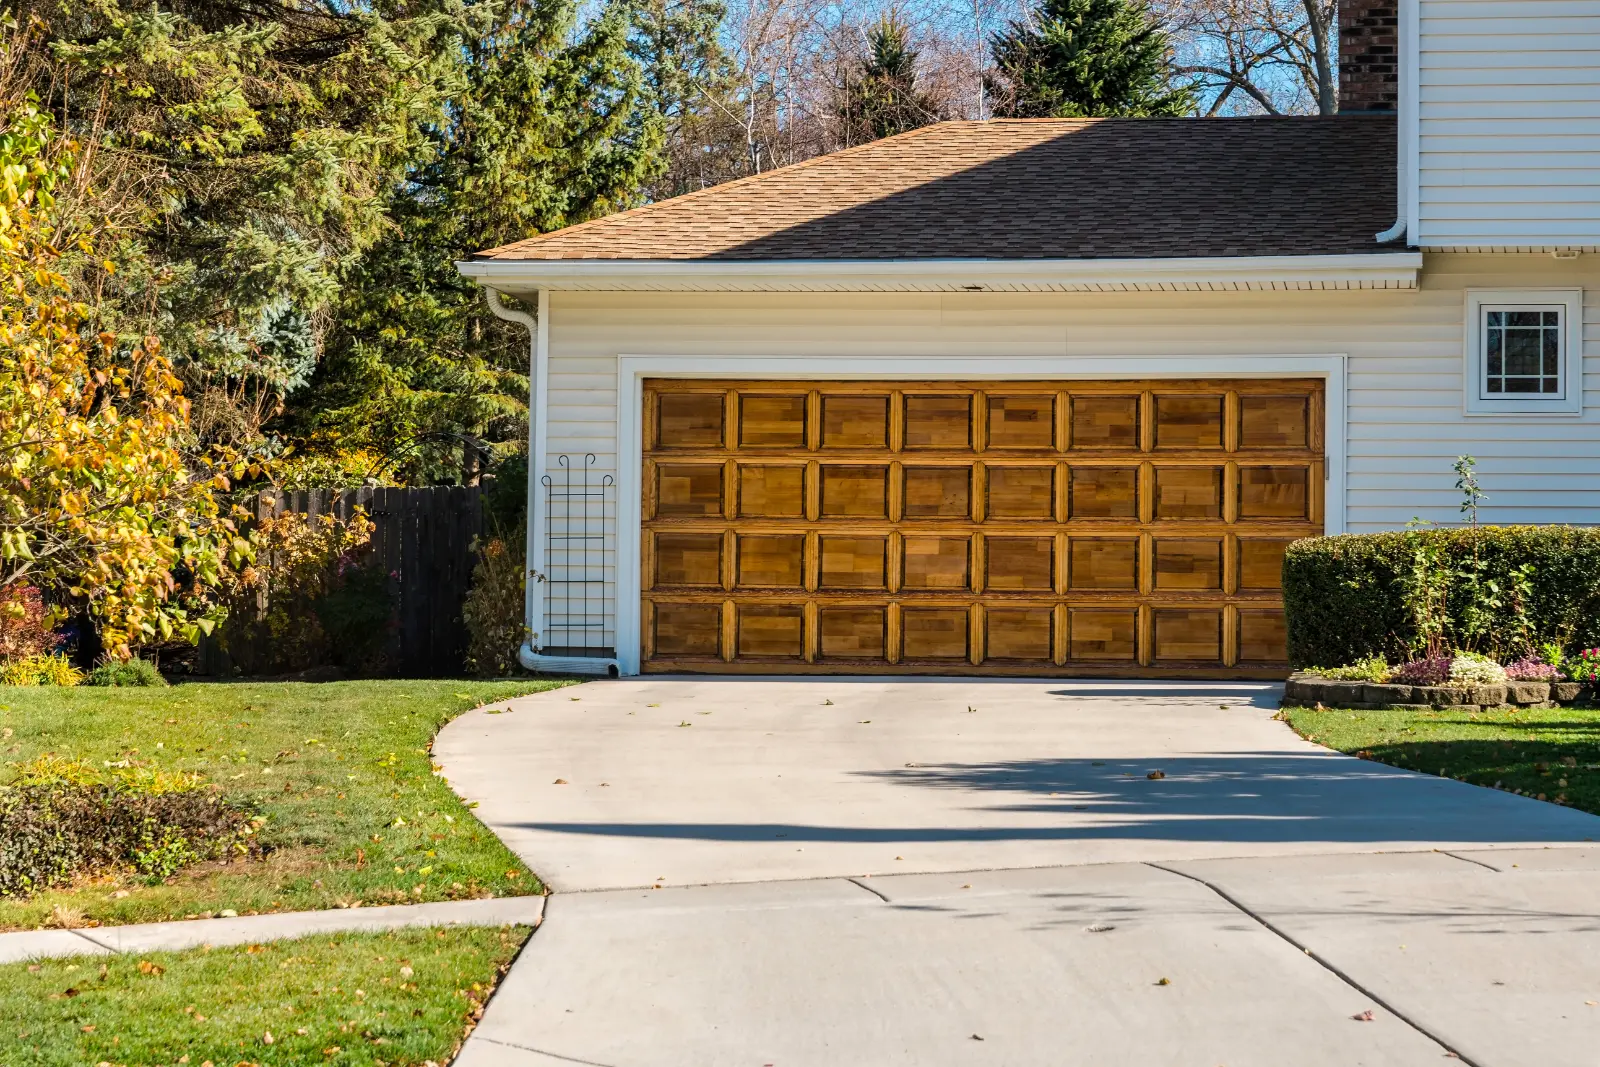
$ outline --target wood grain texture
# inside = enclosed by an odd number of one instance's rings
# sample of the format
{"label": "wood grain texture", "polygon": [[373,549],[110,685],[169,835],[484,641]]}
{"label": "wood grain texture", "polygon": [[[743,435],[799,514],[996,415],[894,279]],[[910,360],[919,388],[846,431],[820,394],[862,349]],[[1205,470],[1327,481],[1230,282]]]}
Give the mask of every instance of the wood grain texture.
{"label": "wood grain texture", "polygon": [[1317,533],[1322,514],[1321,385],[1307,381],[925,383],[647,381],[643,639],[645,669],[1017,673],[1247,676],[1283,667],[1280,564],[1291,539]]}

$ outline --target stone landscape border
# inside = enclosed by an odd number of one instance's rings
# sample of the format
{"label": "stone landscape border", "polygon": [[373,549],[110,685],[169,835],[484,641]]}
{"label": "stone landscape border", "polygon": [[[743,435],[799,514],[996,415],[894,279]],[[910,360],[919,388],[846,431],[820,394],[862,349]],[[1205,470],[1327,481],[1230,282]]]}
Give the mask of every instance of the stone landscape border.
{"label": "stone landscape border", "polygon": [[1515,681],[1502,686],[1425,686],[1336,680],[1297,671],[1286,682],[1283,703],[1289,706],[1348,708],[1354,710],[1448,710],[1473,711],[1504,707],[1549,707],[1585,703],[1589,693],[1583,683]]}

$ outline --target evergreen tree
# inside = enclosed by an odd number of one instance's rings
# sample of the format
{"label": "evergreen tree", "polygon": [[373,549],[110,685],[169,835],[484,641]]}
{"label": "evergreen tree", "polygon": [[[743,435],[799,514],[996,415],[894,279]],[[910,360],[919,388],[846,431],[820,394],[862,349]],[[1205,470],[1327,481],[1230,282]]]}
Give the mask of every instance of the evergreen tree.
{"label": "evergreen tree", "polygon": [[1018,117],[1135,117],[1193,114],[1197,94],[1194,85],[1177,79],[1171,68],[1169,38],[1152,14],[1147,0],[1041,0],[1030,21],[1014,21],[990,42],[998,76],[989,83],[996,100],[996,114]]}
{"label": "evergreen tree", "polygon": [[146,333],[158,335],[186,382],[197,431],[209,439],[251,449],[262,447],[261,424],[308,378],[322,348],[330,307],[349,268],[386,228],[383,191],[404,171],[426,125],[440,120],[460,33],[449,0],[339,4],[313,0],[20,0],[6,31],[6,52],[29,57],[20,77],[83,145],[94,194],[73,206],[110,247],[120,268],[113,276],[89,260],[67,265],[80,294],[96,311],[96,328],[120,334],[128,345]]}
{"label": "evergreen tree", "polygon": [[731,60],[718,35],[726,10],[721,0],[635,0],[628,51],[641,70],[645,103],[662,121],[663,171],[647,190],[649,200],[665,199],[738,176],[726,160],[742,158],[742,144],[728,117],[737,106],[730,101],[734,88]]}
{"label": "evergreen tree", "polygon": [[839,95],[839,117],[845,145],[853,145],[904,132],[939,121],[942,116],[936,101],[919,89],[917,82],[917,52],[910,47],[908,28],[898,12],[890,9],[866,32],[866,52],[858,58],[855,72],[847,76]]}
{"label": "evergreen tree", "polygon": [[579,28],[577,0],[484,0],[469,9],[460,82],[448,120],[429,129],[433,147],[394,188],[387,208],[392,231],[354,266],[335,305],[325,360],[283,428],[312,452],[367,450],[386,457],[390,469],[410,480],[454,479],[479,442],[508,449],[526,434],[528,340],[524,328],[495,319],[485,308],[481,289],[458,274],[453,263],[475,252],[632,206],[660,166],[660,122],[648,106],[638,66],[628,55],[629,7],[616,0]]}

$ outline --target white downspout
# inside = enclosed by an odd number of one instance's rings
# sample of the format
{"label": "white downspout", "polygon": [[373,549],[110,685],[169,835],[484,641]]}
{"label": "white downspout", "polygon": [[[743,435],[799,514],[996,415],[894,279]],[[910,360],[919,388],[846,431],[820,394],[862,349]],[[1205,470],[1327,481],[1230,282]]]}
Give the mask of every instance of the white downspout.
{"label": "white downspout", "polygon": [[547,466],[541,402],[547,391],[549,340],[549,290],[539,289],[536,298],[536,315],[505,306],[500,292],[485,285],[486,301],[492,313],[503,320],[516,322],[528,329],[530,336],[528,423],[528,451],[529,461],[524,588],[524,620],[529,637],[518,650],[518,661],[528,671],[553,673],[617,675],[616,659],[546,656],[537,652],[543,620],[543,587],[546,563],[539,534],[547,522],[540,478]]}

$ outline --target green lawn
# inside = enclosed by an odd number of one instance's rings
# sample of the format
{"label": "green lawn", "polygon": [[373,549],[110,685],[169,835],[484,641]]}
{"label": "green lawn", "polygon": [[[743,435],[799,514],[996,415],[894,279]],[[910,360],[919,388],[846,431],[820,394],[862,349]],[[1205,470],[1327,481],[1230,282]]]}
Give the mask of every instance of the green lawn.
{"label": "green lawn", "polygon": [[532,680],[501,682],[441,681],[191,684],[159,689],[0,689],[0,750],[9,765],[51,752],[97,762],[128,760],[158,768],[198,772],[236,799],[255,805],[268,819],[262,838],[272,851],[262,861],[201,864],[154,886],[132,872],[107,875],[24,899],[0,897],[0,929],[82,923],[118,924],[202,916],[230,909],[240,914],[534,893],[542,890],[531,873],[472,816],[433,769],[427,745],[438,728],[464,710],[566,683]]}
{"label": "green lawn", "polygon": [[82,1065],[222,1067],[299,1064],[387,1067],[446,1063],[530,931],[526,927],[405,930],[391,933],[334,935],[217,949],[0,965],[0,1062],[7,1067],[78,1067]]}
{"label": "green lawn", "polygon": [[1493,711],[1469,714],[1452,711],[1359,711],[1286,708],[1282,715],[1303,737],[1329,748],[1411,770],[1456,778],[1479,786],[1498,787],[1600,815],[1600,710],[1553,709]]}

